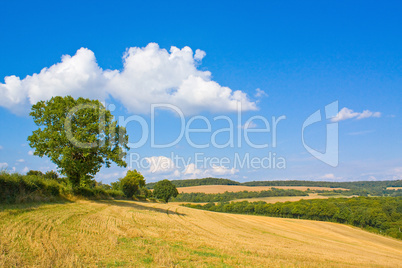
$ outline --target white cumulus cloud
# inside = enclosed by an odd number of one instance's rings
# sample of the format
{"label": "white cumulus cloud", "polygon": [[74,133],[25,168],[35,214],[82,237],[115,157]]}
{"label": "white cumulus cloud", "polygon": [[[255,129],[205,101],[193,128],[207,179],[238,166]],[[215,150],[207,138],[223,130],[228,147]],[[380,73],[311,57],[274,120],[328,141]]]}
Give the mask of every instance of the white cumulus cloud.
{"label": "white cumulus cloud", "polygon": [[224,166],[219,166],[215,165],[210,169],[206,170],[206,174],[211,173],[213,175],[233,175],[239,171],[240,170],[238,170],[234,168],[228,168]]}
{"label": "white cumulus cloud", "polygon": [[194,56],[194,59],[198,61],[201,61],[206,55],[205,51],[203,51],[199,49],[197,49]]}
{"label": "white cumulus cloud", "polygon": [[0,163],[0,171],[2,169],[6,169],[8,167],[8,163]]}
{"label": "white cumulus cloud", "polygon": [[265,94],[267,93],[259,88],[257,88],[256,91],[257,92],[253,95],[258,98],[269,96],[267,95],[269,94]]}
{"label": "white cumulus cloud", "polygon": [[339,112],[336,117],[334,117],[330,120],[333,122],[337,122],[353,118],[359,119],[358,120],[371,117],[381,117],[381,113],[379,112],[374,112],[367,110],[362,111],[364,112],[358,113],[360,112],[355,112],[352,110],[345,107],[339,111]]}
{"label": "white cumulus cloud", "polygon": [[227,175],[233,175],[239,171],[238,169],[232,168],[224,167],[226,166],[212,165],[211,167],[204,169],[197,168],[197,166],[193,163],[192,163],[188,165],[183,173],[185,175],[201,175],[205,177],[209,176],[213,176],[220,175],[218,176]]}
{"label": "white cumulus cloud", "polygon": [[148,164],[147,166],[143,166],[139,169],[142,169],[151,181],[158,180],[162,174],[165,178],[176,179],[190,179],[207,177],[222,176],[227,176],[234,175],[240,171],[235,168],[231,167],[227,167],[222,165],[209,165],[200,167],[195,164],[188,161],[173,159],[163,156],[152,156],[144,158]]}
{"label": "white cumulus cloud", "polygon": [[194,163],[189,163],[191,164],[187,165],[183,173],[185,175],[200,175],[204,172],[200,169],[198,169]]}
{"label": "white cumulus cloud", "polygon": [[151,43],[144,47],[132,47],[127,50],[123,57],[124,66],[122,70],[104,70],[97,64],[95,54],[87,48],[80,48],[74,56],[64,55],[61,61],[48,68],[44,68],[37,74],[29,75],[23,79],[13,75],[5,77],[4,83],[0,83],[0,106],[4,107],[17,114],[23,114],[27,112],[31,105],[41,100],[47,100],[54,96],[64,96],[83,97],[103,100],[110,96],[120,101],[130,112],[149,113],[151,103],[166,103],[174,105],[182,109],[185,114],[193,114],[201,111],[222,112],[228,112],[237,110],[237,102],[241,102],[243,110],[257,110],[256,102],[250,101],[246,93],[239,90],[234,90],[220,85],[211,79],[211,73],[207,71],[202,71],[196,68],[206,53],[198,48],[194,53],[190,47],[179,48],[172,46],[169,51],[162,49],[155,43]]}
{"label": "white cumulus cloud", "polygon": [[5,78],[5,84],[0,83],[0,94],[2,97],[0,100],[0,105],[18,114],[26,112],[31,105],[41,100],[47,100],[54,96],[63,96],[70,95],[74,97],[98,98],[105,98],[105,84],[107,80],[105,77],[110,71],[103,71],[97,64],[94,53],[90,50],[85,48],[80,48],[74,56],[64,55],[60,63],[57,63],[48,68],[43,68],[39,74],[29,75],[22,80],[18,77],[12,75]]}
{"label": "white cumulus cloud", "polygon": [[175,167],[174,162],[170,158],[163,156],[151,156],[153,157],[149,157],[145,158],[149,165],[149,171],[152,173],[164,173],[168,172],[173,171]]}

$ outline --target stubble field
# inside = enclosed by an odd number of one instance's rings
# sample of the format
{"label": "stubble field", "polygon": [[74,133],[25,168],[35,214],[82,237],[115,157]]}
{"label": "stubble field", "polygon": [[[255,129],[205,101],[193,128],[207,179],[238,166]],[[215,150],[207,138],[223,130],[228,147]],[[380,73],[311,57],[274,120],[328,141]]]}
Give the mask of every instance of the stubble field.
{"label": "stubble field", "polygon": [[178,206],[174,204],[145,203],[129,201],[109,201],[101,202],[79,201],[78,202],[32,206],[3,206],[0,212],[0,267],[61,267],[231,267],[385,267],[399,267],[402,262],[402,241],[374,234],[355,228],[340,224],[303,220],[274,218],[259,216],[226,214],[197,210]]}
{"label": "stubble field", "polygon": [[302,191],[306,191],[307,189],[314,190],[325,190],[329,191],[338,190],[347,190],[349,189],[340,188],[318,187],[294,186],[253,186],[231,185],[201,185],[203,186],[180,187],[177,188],[179,193],[203,193],[210,194],[223,193],[227,191],[230,192],[253,191],[257,191],[255,192],[270,190],[273,188],[282,189],[293,189]]}

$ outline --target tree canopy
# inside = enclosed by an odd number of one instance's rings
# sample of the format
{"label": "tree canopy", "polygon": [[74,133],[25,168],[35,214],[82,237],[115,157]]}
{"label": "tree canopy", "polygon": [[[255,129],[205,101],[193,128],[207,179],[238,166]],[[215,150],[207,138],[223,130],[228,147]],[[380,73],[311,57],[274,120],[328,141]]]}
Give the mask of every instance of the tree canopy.
{"label": "tree canopy", "polygon": [[118,126],[111,113],[97,100],[93,100],[82,98],[75,99],[70,96],[64,97],[54,97],[47,101],[41,101],[32,106],[32,110],[30,114],[38,127],[28,139],[30,146],[35,149],[34,154],[41,157],[48,156],[52,162],[58,166],[60,173],[67,176],[74,187],[79,186],[82,179],[93,177],[100,169],[105,164],[108,168],[113,161],[119,166],[126,167],[127,163],[123,160],[126,154],[128,139],[125,128]]}
{"label": "tree canopy", "polygon": [[252,191],[230,192],[227,191],[223,193],[210,194],[202,193],[181,193],[176,197],[174,199],[175,202],[219,202],[228,201],[236,199],[255,198],[267,197],[282,196],[308,196],[308,193],[299,190],[289,189],[280,189],[272,188],[271,190],[259,191]]}
{"label": "tree canopy", "polygon": [[[187,187],[191,186],[208,185],[240,185],[240,183],[232,180],[220,178],[216,178],[208,177],[209,178],[197,179],[176,180],[174,180],[170,181],[177,187]],[[156,183],[147,183],[146,186],[147,188],[152,189]]]}
{"label": "tree canopy", "polygon": [[142,174],[138,172],[137,171],[137,170],[132,171],[128,170],[126,176],[120,180],[120,185],[123,192],[126,197],[130,198],[135,194],[136,194],[140,187],[144,187],[145,185],[145,180]]}
{"label": "tree canopy", "polygon": [[163,200],[167,203],[170,198],[172,197],[176,197],[178,194],[178,192],[175,185],[170,181],[166,179],[161,181],[160,181],[155,184],[154,187],[153,195],[158,199],[162,199]]}

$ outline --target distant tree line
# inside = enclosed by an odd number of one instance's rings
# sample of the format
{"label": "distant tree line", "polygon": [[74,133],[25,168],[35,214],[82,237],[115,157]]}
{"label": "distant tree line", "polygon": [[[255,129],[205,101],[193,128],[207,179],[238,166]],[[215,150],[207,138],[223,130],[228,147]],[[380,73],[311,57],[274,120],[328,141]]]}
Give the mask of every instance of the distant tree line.
{"label": "distant tree line", "polygon": [[[255,186],[296,186],[317,187],[340,188],[349,189],[346,191],[336,190],[337,194],[341,194],[347,196],[355,195],[360,196],[402,196],[402,190],[388,190],[387,187],[402,187],[402,180],[384,181],[364,181],[342,182],[312,181],[291,180],[277,181],[254,181],[242,183],[228,179],[216,178],[202,178],[204,179],[174,180],[171,182],[177,187],[185,187],[207,185],[232,185]],[[334,194],[327,191],[314,190],[309,192],[314,192],[329,196]],[[154,183],[145,184],[148,189],[153,189]]]}
{"label": "distant tree line", "polygon": [[299,190],[287,189],[279,189],[273,188],[270,190],[266,190],[257,192],[255,191],[227,192],[214,194],[198,193],[181,193],[175,198],[171,201],[180,202],[220,202],[233,200],[237,199],[254,198],[270,197],[285,196],[308,196],[308,193]]}
{"label": "distant tree line", "polygon": [[[347,191],[338,192],[344,195],[373,196],[400,196],[402,192],[393,190],[387,190],[388,187],[402,187],[402,180],[384,181],[363,181],[341,182],[312,181],[288,180],[290,181],[255,181],[242,183],[242,185],[247,186],[295,186],[318,187],[341,188],[350,189]],[[321,192],[327,195],[331,195],[331,193],[325,192]],[[320,190],[315,190],[314,192],[320,193]]]}
{"label": "distant tree line", "polygon": [[271,204],[264,202],[231,202],[209,203],[204,205],[194,204],[189,204],[183,205],[188,207],[218,212],[234,213],[280,217],[306,219],[328,221],[347,224],[367,229],[367,230],[391,236],[395,238],[402,239],[402,197],[355,197],[353,198],[336,198],[324,199],[304,200],[293,202],[288,202]]}
{"label": "distant tree line", "polygon": [[283,181],[252,181],[243,183],[240,185],[249,186],[301,186],[318,187],[341,188],[353,189],[356,188],[363,188],[368,187],[366,188],[380,187],[384,188],[389,187],[402,187],[402,180],[375,181],[362,181],[340,182],[316,181],[294,180],[285,180]]}
{"label": "distant tree line", "polygon": [[[240,185],[240,183],[229,179],[216,178],[208,177],[209,178],[197,179],[177,180],[172,180],[171,182],[177,187],[188,187],[192,186],[209,185]],[[149,183],[145,186],[149,189],[153,189],[155,183]]]}
{"label": "distant tree line", "polygon": [[347,196],[388,196],[395,197],[402,196],[402,189],[393,190],[389,190],[385,188],[373,188],[369,189],[365,188],[366,189],[362,189],[342,190],[314,190],[309,192],[312,192],[320,194],[318,195],[327,196],[340,196],[338,195]]}

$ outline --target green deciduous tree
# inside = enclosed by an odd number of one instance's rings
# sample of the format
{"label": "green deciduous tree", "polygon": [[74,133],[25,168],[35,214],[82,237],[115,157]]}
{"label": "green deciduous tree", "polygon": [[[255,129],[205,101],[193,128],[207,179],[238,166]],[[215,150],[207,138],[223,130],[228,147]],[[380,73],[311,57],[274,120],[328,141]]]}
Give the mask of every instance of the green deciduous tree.
{"label": "green deciduous tree", "polygon": [[57,180],[58,179],[58,175],[55,171],[51,170],[52,171],[47,171],[44,175],[44,176],[46,179],[50,179]]}
{"label": "green deciduous tree", "polygon": [[165,179],[165,180],[160,181],[155,184],[153,194],[157,199],[161,199],[165,201],[167,203],[169,199],[169,198],[178,196],[178,192],[175,185],[171,182],[169,180]]}
{"label": "green deciduous tree", "polygon": [[79,187],[82,178],[93,177],[100,169],[104,163],[108,168],[113,161],[119,166],[127,166],[124,157],[126,154],[128,139],[125,128],[119,127],[110,112],[99,101],[81,98],[75,99],[70,96],[64,97],[54,97],[48,101],[41,101],[32,106],[31,115],[39,129],[35,130],[32,135],[28,137],[29,145],[35,149],[34,155],[42,156],[48,156],[59,168],[60,173],[67,176],[74,187]]}
{"label": "green deciduous tree", "polygon": [[31,176],[44,176],[44,174],[40,171],[33,170],[29,170],[26,174],[26,175]]}
{"label": "green deciduous tree", "polygon": [[120,179],[120,186],[123,192],[126,197],[130,198],[135,194],[136,194],[139,188],[145,186],[145,180],[141,173],[137,172],[137,170],[131,171],[129,170],[124,178]]}

